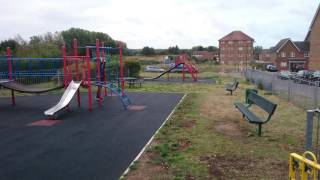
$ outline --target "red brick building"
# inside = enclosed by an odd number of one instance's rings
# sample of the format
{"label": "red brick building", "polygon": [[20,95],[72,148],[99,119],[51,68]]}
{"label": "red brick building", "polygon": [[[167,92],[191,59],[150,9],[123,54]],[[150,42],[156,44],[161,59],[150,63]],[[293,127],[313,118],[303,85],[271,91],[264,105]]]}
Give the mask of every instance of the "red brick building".
{"label": "red brick building", "polygon": [[221,63],[232,64],[238,63],[249,64],[253,59],[253,47],[254,39],[244,33],[240,31],[233,31],[219,40],[220,57],[220,61]]}
{"label": "red brick building", "polygon": [[309,65],[310,69],[315,70],[320,70],[320,11],[319,13],[320,5],[319,6],[309,28],[309,30],[305,39],[305,41],[309,42],[310,46],[309,61]]}
{"label": "red brick building", "polygon": [[272,63],[271,58],[271,50],[269,49],[263,49],[259,55],[259,60],[262,61],[267,62],[265,63],[270,63],[271,64]]}
{"label": "red brick building", "polygon": [[[274,47],[270,48],[269,52],[270,61],[273,64],[277,66],[279,70],[283,70],[296,71],[300,69],[308,69],[308,65],[309,63],[308,59],[309,47],[309,43],[304,41],[293,41],[289,38],[287,38],[279,41]],[[269,59],[266,59],[266,61],[269,60]]]}

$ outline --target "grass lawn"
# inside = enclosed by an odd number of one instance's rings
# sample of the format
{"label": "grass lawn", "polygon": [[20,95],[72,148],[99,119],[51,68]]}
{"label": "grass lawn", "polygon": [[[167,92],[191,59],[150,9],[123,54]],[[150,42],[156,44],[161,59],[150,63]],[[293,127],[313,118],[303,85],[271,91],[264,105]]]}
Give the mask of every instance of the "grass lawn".
{"label": "grass lawn", "polygon": [[[240,87],[233,96],[224,91],[223,84],[231,79],[230,77],[221,77],[221,84],[216,85],[208,84],[199,84],[183,83],[179,84],[165,83],[150,83],[144,84],[142,88],[133,89],[137,91],[176,92],[183,92],[187,94],[186,97],[169,120],[158,133],[153,141],[147,148],[138,161],[131,166],[130,171],[123,179],[236,179],[288,179],[288,163],[289,153],[293,152],[302,153],[304,144],[304,138],[306,111],[297,107],[273,95],[269,95],[263,91],[258,92],[278,105],[277,110],[269,123],[263,125],[263,137],[258,137],[256,133],[256,126],[248,123],[234,107],[233,104],[236,101],[244,101],[244,92],[245,88],[253,88],[243,80],[240,83]],[[262,115],[265,115],[257,109],[256,112]]]}

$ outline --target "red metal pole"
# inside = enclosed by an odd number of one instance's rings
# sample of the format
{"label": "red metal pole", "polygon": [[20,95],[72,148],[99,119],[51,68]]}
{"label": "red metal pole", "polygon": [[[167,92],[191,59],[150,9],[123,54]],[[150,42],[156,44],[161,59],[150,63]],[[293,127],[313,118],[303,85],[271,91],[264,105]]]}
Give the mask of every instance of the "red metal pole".
{"label": "red metal pole", "polygon": [[[104,65],[103,63],[104,69],[103,67],[104,71],[103,74],[104,72],[104,79],[103,80],[105,85],[106,83],[106,66],[105,53],[105,49],[103,49],[102,52],[102,57],[103,61]],[[104,87],[104,96],[107,96],[107,89],[108,88]],[[102,42],[101,41],[101,46],[104,47],[104,43]]]}
{"label": "red metal pole", "polygon": [[[12,62],[11,51],[10,47],[7,47],[7,55],[8,71],[8,76],[9,80],[12,80]],[[15,95],[13,90],[11,90],[11,95],[12,105],[14,106],[16,104],[15,101]]]}
{"label": "red metal pole", "polygon": [[[75,37],[73,40],[73,54],[75,57],[76,63],[75,61],[76,65],[76,80],[79,81],[80,79],[79,72],[79,68],[78,66],[79,62],[77,61],[83,60],[79,58],[78,55],[77,39]],[[81,107],[81,103],[80,88],[79,88],[77,92],[77,97],[78,107]]]}
{"label": "red metal pole", "polygon": [[12,62],[11,55],[11,51],[10,47],[7,47],[7,56],[8,70],[8,74],[9,80],[12,80]]}
{"label": "red metal pole", "polygon": [[76,80],[78,81],[80,80],[79,73],[78,62],[79,64],[78,60],[79,60],[77,56],[78,56],[77,40],[75,37],[73,40],[73,55],[75,56],[76,64]]}
{"label": "red metal pole", "polygon": [[185,63],[183,63],[182,74],[183,81],[185,81]]}
{"label": "red metal pole", "polygon": [[97,74],[97,78],[98,88],[97,93],[99,105],[101,105],[102,101],[101,94],[101,87],[100,83],[101,85],[100,69],[100,44],[99,39],[96,39],[96,62]]}
{"label": "red metal pole", "polygon": [[86,60],[87,72],[88,74],[86,75],[87,79],[88,87],[88,93],[89,107],[89,111],[92,111],[92,97],[91,82],[91,74],[90,59],[90,52],[89,48],[86,48]]}
{"label": "red metal pole", "polygon": [[67,64],[66,49],[65,42],[62,47],[63,64],[64,78],[64,87],[66,88],[68,83],[68,79]]}
{"label": "red metal pole", "polygon": [[120,44],[119,50],[120,66],[120,76],[121,84],[122,96],[124,96],[124,88],[125,90],[124,81],[124,72],[123,59],[123,55],[122,57],[123,53],[123,50],[121,45]]}

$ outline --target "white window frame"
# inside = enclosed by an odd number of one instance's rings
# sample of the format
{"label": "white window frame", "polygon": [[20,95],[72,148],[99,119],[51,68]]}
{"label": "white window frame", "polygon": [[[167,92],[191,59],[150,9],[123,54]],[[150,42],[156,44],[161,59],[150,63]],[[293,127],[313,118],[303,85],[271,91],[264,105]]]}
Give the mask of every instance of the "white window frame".
{"label": "white window frame", "polygon": [[304,57],[309,57],[309,52],[304,52]]}
{"label": "white window frame", "polygon": [[290,57],[295,57],[295,52],[292,51],[290,54]]}
{"label": "white window frame", "polygon": [[281,52],[280,55],[280,57],[286,57],[286,52]]}

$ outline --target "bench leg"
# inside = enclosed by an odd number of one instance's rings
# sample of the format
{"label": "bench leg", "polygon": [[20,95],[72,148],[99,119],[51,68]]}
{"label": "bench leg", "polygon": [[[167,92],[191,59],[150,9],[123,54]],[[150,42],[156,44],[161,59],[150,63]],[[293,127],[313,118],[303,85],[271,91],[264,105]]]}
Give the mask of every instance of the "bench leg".
{"label": "bench leg", "polygon": [[262,133],[262,124],[258,124],[258,136],[261,137]]}

